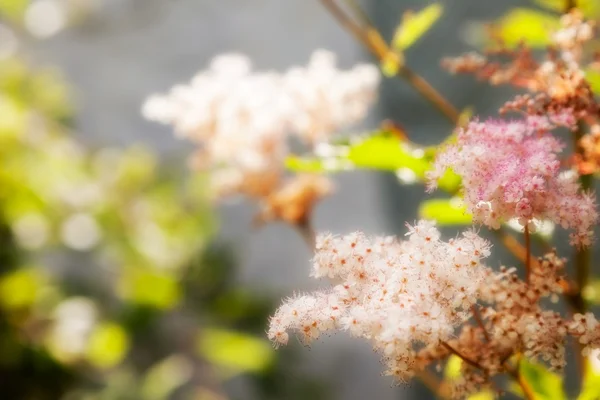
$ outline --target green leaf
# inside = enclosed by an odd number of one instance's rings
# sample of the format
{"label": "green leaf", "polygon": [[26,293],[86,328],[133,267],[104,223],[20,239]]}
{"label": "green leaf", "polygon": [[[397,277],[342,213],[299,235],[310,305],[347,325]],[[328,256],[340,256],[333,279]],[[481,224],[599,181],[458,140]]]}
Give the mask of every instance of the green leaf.
{"label": "green leaf", "polygon": [[586,367],[587,369],[580,394],[577,398],[577,400],[596,400],[600,399],[600,370],[596,367],[588,360],[585,362],[587,363]]}
{"label": "green leaf", "polygon": [[594,280],[587,284],[582,292],[583,297],[586,301],[595,305],[600,304],[600,280]]}
{"label": "green leaf", "polygon": [[193,376],[194,367],[191,361],[185,355],[174,354],[154,365],[146,372],[140,388],[141,392],[140,398],[147,400],[159,400],[173,398],[172,393],[191,379]]}
{"label": "green leaf", "polygon": [[441,225],[468,225],[472,224],[472,217],[463,206],[460,206],[460,199],[456,198],[450,199],[433,199],[422,202],[419,208],[419,217],[424,219],[435,220]]}
{"label": "green leaf", "polygon": [[460,377],[461,374],[462,362],[461,358],[455,355],[451,355],[448,359],[445,366],[444,371],[444,378],[452,381]]}
{"label": "green leaf", "polygon": [[9,309],[17,309],[26,308],[32,306],[36,300],[44,284],[44,279],[39,268],[27,268],[21,268],[1,277],[0,280],[0,304]]}
{"label": "green leaf", "polygon": [[381,69],[384,76],[389,77],[393,77],[397,75],[400,69],[404,63],[404,59],[402,53],[392,52],[388,52],[383,58],[381,62]]}
{"label": "green leaf", "polygon": [[[430,168],[437,152],[444,145],[422,148],[411,144],[399,135],[385,131],[380,131],[372,134],[371,136],[356,138],[347,143],[330,145],[325,154],[319,154],[315,157],[307,157],[291,156],[286,159],[286,166],[290,171],[311,173],[328,172],[335,172],[360,168],[395,172],[402,183],[424,182],[426,173]],[[461,178],[449,169],[438,181],[438,187],[453,195],[459,191],[461,183]],[[454,134],[446,141],[450,143],[454,138]]]}
{"label": "green leaf", "polygon": [[422,36],[426,33],[441,16],[443,12],[443,6],[439,3],[434,3],[415,13],[413,12],[406,12],[403,16],[402,20],[394,35],[392,43],[394,48],[398,50],[405,50],[410,47]]}
{"label": "green leaf", "polygon": [[270,366],[274,360],[274,352],[272,346],[265,340],[259,339],[249,335],[232,331],[220,329],[204,329],[197,339],[197,349],[198,353],[211,362],[226,368],[236,373],[261,372]]}
{"label": "green leaf", "polygon": [[[600,3],[596,0],[577,0],[577,7],[586,17],[591,18],[595,18],[600,16]],[[532,0],[533,2],[541,7],[560,13],[563,13],[565,10],[566,0]]]}
{"label": "green leaf", "polygon": [[593,69],[589,68],[585,70],[585,75],[586,79],[590,85],[594,93],[600,93],[600,71]]}
{"label": "green leaf", "polygon": [[563,389],[562,377],[559,375],[550,371],[545,367],[539,363],[535,363],[522,359],[519,365],[519,371],[523,378],[528,383],[535,394],[537,399],[544,400],[560,400],[567,399]]}
{"label": "green leaf", "polygon": [[551,32],[559,27],[559,16],[531,9],[521,8],[515,8],[507,13],[496,22],[493,27],[494,34],[504,41],[504,44],[509,47],[515,47],[522,42],[531,47],[543,47],[549,44]]}
{"label": "green leaf", "polygon": [[496,397],[493,392],[489,391],[484,391],[471,395],[466,399],[468,400],[492,400],[496,399]]}
{"label": "green leaf", "polygon": [[97,326],[92,333],[88,342],[87,355],[88,360],[94,365],[100,368],[109,368],[121,362],[125,356],[129,348],[129,338],[127,333],[122,326],[111,322],[106,322]]}
{"label": "green leaf", "polygon": [[442,189],[448,193],[453,195],[457,193],[460,189],[462,181],[461,177],[450,170],[447,170],[444,174],[438,181],[438,188]]}
{"label": "green leaf", "polygon": [[294,155],[290,155],[285,162],[286,168],[292,171],[297,172],[315,173],[328,171],[331,172],[340,171],[346,169],[352,168],[352,164],[347,160],[340,157],[315,158],[307,157],[301,157]]}
{"label": "green leaf", "polygon": [[4,17],[14,21],[20,20],[25,12],[29,4],[29,0],[0,0],[0,17]]}
{"label": "green leaf", "polygon": [[397,136],[383,132],[372,136],[365,139],[361,139],[351,144],[346,158],[355,166],[369,169],[373,169],[393,171],[403,168],[407,168],[411,170],[420,178],[424,178],[426,172],[429,168],[429,162],[425,159],[423,150],[416,148],[412,148],[408,143],[404,142]]}
{"label": "green leaf", "polygon": [[175,306],[179,302],[181,295],[181,289],[173,276],[163,273],[153,272],[148,269],[144,269],[140,268],[127,273],[122,276],[119,288],[121,296],[126,300],[139,304],[160,309],[169,309]]}
{"label": "green leaf", "polygon": [[411,170],[417,178],[423,179],[430,166],[430,160],[426,158],[424,150],[411,145],[395,135],[387,132],[376,132],[372,136],[356,138],[348,144],[338,145],[331,145],[329,154],[315,157],[307,157],[289,156],[286,161],[286,168],[296,172],[321,172],[346,170],[356,168],[391,171],[395,171],[405,168]]}

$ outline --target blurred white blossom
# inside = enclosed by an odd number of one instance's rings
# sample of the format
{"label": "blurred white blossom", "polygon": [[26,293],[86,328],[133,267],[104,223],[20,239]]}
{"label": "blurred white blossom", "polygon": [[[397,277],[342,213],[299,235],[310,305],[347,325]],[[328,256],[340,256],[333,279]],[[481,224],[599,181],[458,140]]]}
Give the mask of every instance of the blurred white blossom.
{"label": "blurred white blossom", "polygon": [[202,71],[187,85],[176,85],[168,94],[151,96],[142,107],[145,118],[174,126],[177,135],[192,140],[201,146],[194,160],[195,166],[204,169],[219,169],[213,179],[223,192],[240,192],[255,196],[263,196],[270,193],[278,186],[284,159],[288,152],[288,138],[293,135],[309,146],[324,142],[340,130],[363,119],[375,99],[379,77],[377,67],[370,65],[359,65],[346,71],[337,68],[334,54],[321,50],[313,54],[307,67],[295,67],[282,74],[274,72],[252,72],[250,59],[240,54],[221,55],[213,59],[208,70]]}
{"label": "blurred white blossom", "polygon": [[84,213],[77,213],[66,219],[61,228],[61,238],[65,245],[75,250],[88,250],[94,247],[99,241],[101,237],[101,232],[97,222],[91,215]]}

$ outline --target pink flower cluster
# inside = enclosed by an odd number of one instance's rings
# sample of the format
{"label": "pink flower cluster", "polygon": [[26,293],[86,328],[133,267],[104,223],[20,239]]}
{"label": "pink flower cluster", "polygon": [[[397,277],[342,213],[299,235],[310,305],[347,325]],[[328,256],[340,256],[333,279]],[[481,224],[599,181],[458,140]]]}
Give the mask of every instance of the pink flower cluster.
{"label": "pink flower cluster", "polygon": [[474,221],[498,229],[503,222],[516,217],[524,227],[528,223],[532,229],[534,220],[551,220],[566,229],[572,229],[571,243],[580,246],[589,246],[593,236],[593,227],[598,220],[595,199],[591,194],[581,192],[576,173],[569,171],[561,171],[561,163],[558,157],[564,146],[561,142],[547,132],[557,123],[569,123],[570,119],[564,116],[546,117],[531,116],[523,120],[509,122],[492,120],[484,122],[474,121],[459,132],[456,142],[440,152],[428,177],[430,191],[436,187],[436,182],[449,167],[463,179],[464,200],[468,211],[473,215]]}
{"label": "pink flower cluster", "polygon": [[415,357],[418,346],[427,343],[436,343],[451,337],[455,329],[469,319],[470,307],[477,301],[479,284],[486,279],[488,269],[480,263],[490,252],[490,244],[470,230],[460,237],[446,242],[440,240],[440,234],[432,222],[420,221],[414,226],[409,226],[408,241],[398,241],[393,238],[370,238],[359,232],[344,236],[321,235],[318,240],[312,275],[317,278],[326,277],[341,282],[329,289],[311,294],[303,294],[287,299],[272,318],[268,335],[277,344],[287,344],[290,331],[296,331],[304,343],[308,344],[325,332],[336,329],[349,331],[352,335],[368,339],[384,357],[388,374],[404,380],[410,377],[418,367]]}

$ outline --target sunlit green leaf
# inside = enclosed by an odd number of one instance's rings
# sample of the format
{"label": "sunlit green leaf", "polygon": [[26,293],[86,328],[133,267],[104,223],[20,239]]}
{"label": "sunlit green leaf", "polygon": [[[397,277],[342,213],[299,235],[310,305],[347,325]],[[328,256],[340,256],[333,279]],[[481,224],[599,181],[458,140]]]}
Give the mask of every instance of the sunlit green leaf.
{"label": "sunlit green leaf", "polygon": [[[596,366],[597,362],[586,360],[586,368],[587,370],[584,379],[581,391],[576,400],[596,400],[600,399],[600,369]],[[596,355],[590,356],[592,357]]]}
{"label": "sunlit green leaf", "polygon": [[286,160],[286,168],[292,171],[299,172],[315,173],[328,171],[332,172],[344,170],[352,167],[352,164],[348,160],[341,157],[332,157],[318,158],[302,157],[291,155]]}
{"label": "sunlit green leaf", "polygon": [[22,268],[0,278],[0,303],[5,307],[11,309],[16,309],[31,306],[35,301],[39,292],[42,288],[43,280],[37,268]]}
{"label": "sunlit green leaf", "polygon": [[600,303],[600,280],[594,280],[586,286],[582,292],[582,294],[586,301],[596,305]]}
{"label": "sunlit green leaf", "polygon": [[522,359],[519,365],[519,371],[523,378],[540,400],[562,400],[566,399],[563,387],[562,376],[548,370],[545,366]]}
{"label": "sunlit green leaf", "polygon": [[129,347],[129,339],[126,331],[118,324],[106,322],[95,327],[88,342],[87,355],[88,360],[94,365],[101,368],[106,368],[111,367],[119,363],[125,356]]}
{"label": "sunlit green leaf", "polygon": [[[600,3],[596,0],[577,0],[576,4],[578,9],[582,11],[585,16],[589,18],[594,18],[600,16]],[[533,2],[542,7],[551,10],[561,13],[565,11],[566,4],[566,0],[532,0]]]}
{"label": "sunlit green leaf", "polygon": [[30,2],[30,0],[0,0],[0,17],[5,17],[15,21],[21,19],[26,9]]}
{"label": "sunlit green leaf", "polygon": [[455,174],[452,170],[447,170],[444,174],[438,181],[438,188],[447,192],[454,195],[459,191],[462,181],[459,175]]}
{"label": "sunlit green leaf", "polygon": [[[366,137],[355,138],[346,144],[332,145],[327,155],[305,157],[291,156],[286,159],[286,167],[295,172],[308,172],[312,173],[325,172],[334,172],[353,169],[361,169],[381,170],[394,172],[402,183],[425,182],[426,173],[430,168],[437,152],[445,144],[423,148],[412,145],[400,136],[389,132],[384,131],[375,133]],[[460,188],[461,180],[459,176],[449,170],[438,180],[438,187],[452,194],[456,194]],[[453,135],[450,140],[455,140]]]}
{"label": "sunlit green leaf", "polygon": [[595,69],[589,69],[585,70],[585,75],[586,79],[590,85],[594,93],[600,93],[600,71],[599,71]]}
{"label": "sunlit green leaf", "polygon": [[494,25],[494,34],[504,41],[504,44],[510,47],[514,47],[522,42],[531,47],[542,47],[549,44],[551,32],[559,27],[559,16],[531,9],[521,8],[514,8],[498,20]]}
{"label": "sunlit green leaf", "polygon": [[403,57],[400,53],[390,52],[384,56],[381,62],[381,69],[385,77],[393,77],[397,75],[404,62]]}
{"label": "sunlit green leaf", "polygon": [[176,305],[180,297],[180,289],[177,282],[173,276],[145,270],[134,271],[124,274],[120,286],[121,296],[126,299],[135,303],[163,309],[167,309]]}
{"label": "sunlit green leaf", "polygon": [[434,3],[417,12],[406,12],[403,16],[402,20],[395,33],[392,43],[394,48],[400,50],[404,50],[410,47],[422,36],[426,33],[441,16],[443,12],[443,6],[439,3]]}
{"label": "sunlit green leaf", "polygon": [[467,397],[467,400],[492,400],[496,399],[496,395],[493,392],[489,391],[483,391],[478,393],[471,395]]}
{"label": "sunlit green leaf", "polygon": [[462,365],[462,361],[459,357],[455,355],[451,355],[448,359],[444,369],[444,377],[449,380],[453,380],[460,377]]}
{"label": "sunlit green leaf", "polygon": [[356,167],[393,171],[403,168],[407,168],[413,171],[419,178],[423,178],[430,165],[424,157],[424,153],[422,149],[413,148],[395,135],[385,133],[381,133],[362,139],[360,139],[351,144],[348,152],[347,159],[353,163]]}
{"label": "sunlit green leaf", "polygon": [[424,177],[426,171],[429,167],[429,162],[425,159],[423,150],[411,146],[396,136],[381,131],[370,136],[355,139],[348,145],[332,146],[338,148],[332,151],[333,156],[327,156],[308,158],[303,158],[295,156],[287,157],[286,166],[293,171],[312,172],[337,171],[347,169],[358,168],[393,171],[403,168],[409,168],[420,178]]}
{"label": "sunlit green leaf", "polygon": [[441,225],[468,225],[472,223],[472,217],[460,203],[460,199],[452,198],[454,199],[433,199],[422,202],[419,208],[419,217],[424,219],[435,220]]}
{"label": "sunlit green leaf", "polygon": [[274,351],[271,345],[265,340],[256,338],[252,336],[238,332],[219,329],[204,329],[198,337],[197,345],[197,349],[200,354],[209,361],[238,373],[251,372],[255,373],[261,371],[270,366],[274,358]]}
{"label": "sunlit green leaf", "polygon": [[161,400],[170,398],[173,391],[190,380],[193,375],[193,367],[192,362],[182,355],[173,355],[153,366],[147,372],[141,387],[142,398],[148,400]]}

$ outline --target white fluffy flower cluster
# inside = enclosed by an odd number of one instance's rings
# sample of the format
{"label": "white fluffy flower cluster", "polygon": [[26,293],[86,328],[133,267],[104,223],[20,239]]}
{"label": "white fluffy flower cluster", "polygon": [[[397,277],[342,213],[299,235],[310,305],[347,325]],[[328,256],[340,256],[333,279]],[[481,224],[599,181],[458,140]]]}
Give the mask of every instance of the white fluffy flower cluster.
{"label": "white fluffy flower cluster", "polygon": [[[178,135],[189,139],[199,144],[201,149],[196,160],[202,168],[221,169],[220,181],[231,188],[253,195],[265,195],[276,186],[287,150],[288,136],[297,135],[305,144],[312,145],[324,141],[339,130],[364,118],[370,106],[376,98],[379,76],[377,68],[371,65],[359,65],[350,70],[344,71],[337,68],[334,54],[321,50],[313,54],[307,67],[295,67],[282,74],[273,72],[251,72],[251,61],[245,56],[237,54],[222,55],[214,58],[208,69],[197,74],[188,85],[176,85],[168,94],[151,96],[143,107],[143,115],[150,120],[173,125]],[[254,190],[244,190],[238,186],[249,183],[263,182],[258,190],[255,184],[251,184]]]}
{"label": "white fluffy flower cluster", "polygon": [[440,234],[432,222],[420,221],[414,226],[409,226],[408,241],[398,241],[391,238],[369,238],[360,232],[341,237],[321,235],[318,240],[312,276],[333,278],[341,282],[328,290],[293,297],[285,301],[272,318],[268,335],[277,345],[288,343],[290,331],[296,331],[304,343],[309,343],[322,333],[334,329],[347,330],[354,336],[367,338],[383,356],[387,367],[387,373],[403,380],[409,378],[417,367],[415,357],[419,347],[451,338],[456,328],[469,318],[469,310],[478,298],[478,282],[482,282],[489,270],[480,261],[489,255],[490,245],[471,230],[460,237],[446,242],[440,241]]}

